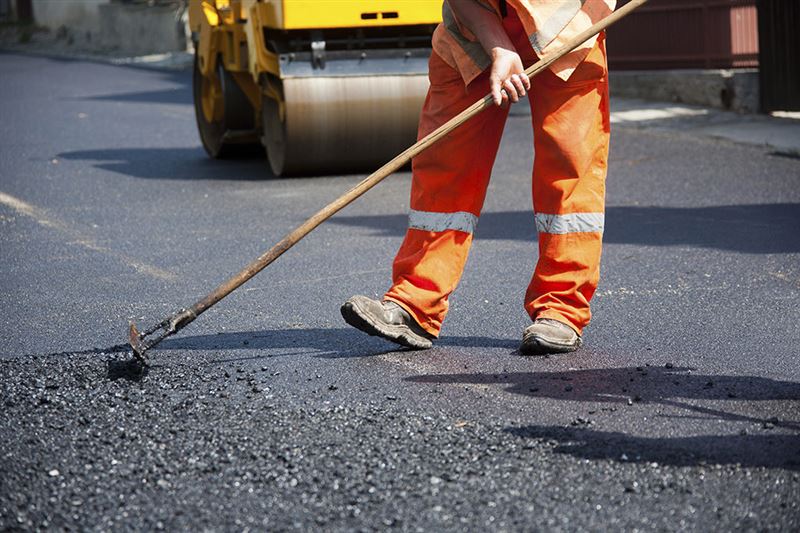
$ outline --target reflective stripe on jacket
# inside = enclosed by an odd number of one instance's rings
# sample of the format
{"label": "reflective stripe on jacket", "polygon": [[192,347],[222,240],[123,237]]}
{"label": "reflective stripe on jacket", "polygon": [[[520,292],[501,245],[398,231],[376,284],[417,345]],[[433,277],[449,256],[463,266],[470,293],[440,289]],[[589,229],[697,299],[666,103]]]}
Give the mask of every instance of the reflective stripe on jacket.
{"label": "reflective stripe on jacket", "polygon": [[[532,48],[539,57],[558,48],[574,37],[611,13],[616,5],[616,0],[505,0],[505,4],[514,9],[524,27]],[[459,21],[447,2],[474,1],[501,18],[501,0],[445,0],[443,4],[442,22],[436,29],[433,36],[433,48],[444,61],[459,72],[466,85],[491,65],[491,58],[471,32]],[[596,36],[554,63],[549,67],[560,79],[567,80],[575,69],[586,57],[593,48]]]}

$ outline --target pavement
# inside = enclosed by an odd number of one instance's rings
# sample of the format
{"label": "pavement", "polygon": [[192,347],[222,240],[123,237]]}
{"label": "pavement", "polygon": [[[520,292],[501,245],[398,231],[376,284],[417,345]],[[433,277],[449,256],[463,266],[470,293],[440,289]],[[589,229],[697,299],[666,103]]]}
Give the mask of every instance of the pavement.
{"label": "pavement", "polygon": [[757,146],[783,156],[792,157],[800,157],[800,113],[785,112],[774,115],[756,114],[743,114],[710,108],[631,99],[613,99],[611,120],[612,124],[668,131],[678,131],[691,136],[729,140],[737,143]]}
{"label": "pavement", "polygon": [[[648,129],[652,131],[675,132],[699,138],[709,138],[729,140],[740,144],[757,146],[783,156],[792,157],[800,157],[800,112],[774,112],[770,114],[741,113],[694,105],[629,98],[614,97],[612,92],[611,107],[611,123],[628,128]],[[530,116],[530,109],[526,102],[512,109],[512,116]]]}
{"label": "pavement", "polygon": [[0,529],[407,530],[538,530],[791,531],[800,528],[800,335],[796,303],[800,294],[800,160],[788,148],[721,138],[706,128],[738,129],[712,112],[680,115],[671,104],[654,110],[639,102],[615,102],[603,270],[583,350],[560,357],[525,358],[516,351],[526,319],[521,302],[537,253],[530,203],[531,134],[528,118],[517,111],[510,117],[469,262],[440,341],[429,351],[411,353],[346,327],[339,315],[339,304],[354,293],[379,294],[388,284],[391,260],[405,230],[410,174],[401,171],[321,227],[258,276],[153,352],[153,366],[141,372],[123,344],[129,318],[148,324],[202,296],[364,175],[272,177],[263,158],[212,162],[201,150],[195,129],[189,72],[119,66],[95,61],[0,53],[0,113],[0,465]]}

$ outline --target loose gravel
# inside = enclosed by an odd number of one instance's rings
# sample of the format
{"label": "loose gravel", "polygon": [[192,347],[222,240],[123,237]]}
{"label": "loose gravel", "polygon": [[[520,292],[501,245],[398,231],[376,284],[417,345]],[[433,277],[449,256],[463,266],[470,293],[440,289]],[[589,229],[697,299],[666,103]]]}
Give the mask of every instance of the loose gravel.
{"label": "loose gravel", "polygon": [[[798,468],[744,468],[737,464],[678,467],[645,461],[609,460],[607,450],[590,459],[563,452],[590,422],[579,418],[561,430],[568,433],[562,440],[530,428],[457,420],[440,407],[411,406],[395,396],[372,396],[361,402],[336,402],[345,384],[326,387],[329,399],[312,401],[276,380],[275,366],[252,367],[182,363],[177,355],[159,355],[159,364],[143,372],[121,351],[18,358],[0,362],[0,442],[0,529],[148,530],[152,529],[277,530],[458,530],[564,530],[605,528],[783,530],[798,529]],[[597,451],[614,444],[607,441],[593,448]]]}

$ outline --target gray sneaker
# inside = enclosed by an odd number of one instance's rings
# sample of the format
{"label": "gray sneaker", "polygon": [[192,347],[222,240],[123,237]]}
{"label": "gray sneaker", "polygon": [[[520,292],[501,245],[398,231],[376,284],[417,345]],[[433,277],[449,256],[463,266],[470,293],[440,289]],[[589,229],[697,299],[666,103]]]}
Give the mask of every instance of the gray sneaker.
{"label": "gray sneaker", "polygon": [[582,339],[573,328],[557,320],[542,318],[536,320],[524,330],[522,343],[519,351],[524,355],[544,355],[554,353],[563,353],[575,351],[582,345]]}
{"label": "gray sneaker", "polygon": [[427,349],[432,347],[432,340],[436,338],[424,330],[411,316],[407,311],[393,301],[378,301],[358,295],[347,300],[341,307],[341,313],[345,321],[350,325],[373,336],[379,336],[403,346],[415,349]]}

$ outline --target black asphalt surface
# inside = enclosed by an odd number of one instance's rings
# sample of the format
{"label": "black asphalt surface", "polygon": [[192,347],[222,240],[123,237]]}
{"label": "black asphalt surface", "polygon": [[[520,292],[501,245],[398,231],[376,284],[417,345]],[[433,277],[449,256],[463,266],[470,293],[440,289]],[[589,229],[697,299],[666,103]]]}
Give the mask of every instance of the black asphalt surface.
{"label": "black asphalt surface", "polygon": [[410,175],[400,172],[320,228],[245,286],[152,352],[152,367],[141,373],[123,346],[129,318],[147,326],[206,293],[364,175],[280,179],[270,176],[266,160],[214,161],[207,159],[196,137],[189,74],[0,53],[0,529],[421,530],[797,530],[800,526],[800,160],[749,146],[684,134],[679,127],[619,126],[613,130],[603,272],[583,350],[560,357],[524,358],[515,351],[527,319],[521,301],[537,255],[530,197],[531,135],[527,116],[510,117],[470,260],[441,338],[429,352],[409,352],[346,327],[338,307],[351,294],[380,295],[388,286],[392,258],[404,233]]}

